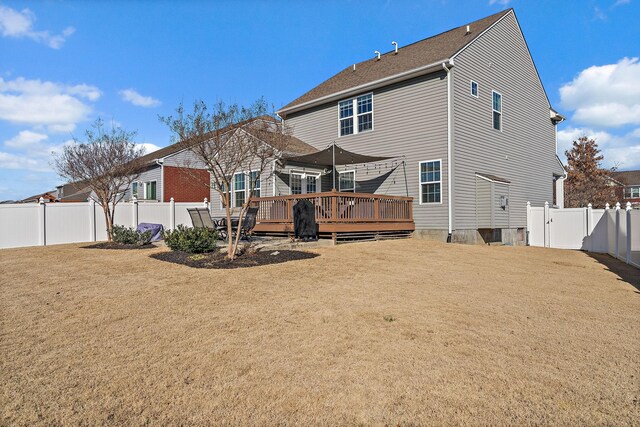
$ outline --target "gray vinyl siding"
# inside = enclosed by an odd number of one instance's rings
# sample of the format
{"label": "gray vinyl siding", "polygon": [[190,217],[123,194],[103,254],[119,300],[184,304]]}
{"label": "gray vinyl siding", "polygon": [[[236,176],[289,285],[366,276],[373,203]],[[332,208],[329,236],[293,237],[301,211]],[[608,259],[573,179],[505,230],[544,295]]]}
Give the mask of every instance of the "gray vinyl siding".
{"label": "gray vinyl siding", "polygon": [[492,210],[493,216],[493,224],[492,228],[510,228],[509,213],[509,204],[504,208],[501,207],[501,198],[505,197],[509,200],[510,189],[509,184],[496,182],[493,185]]}
{"label": "gray vinyl siding", "polygon": [[[325,148],[335,141],[339,146],[355,153],[384,156],[398,156],[392,160],[375,164],[338,166],[339,171],[356,169],[356,191],[403,196],[408,195],[414,198],[414,218],[417,229],[446,229],[448,225],[447,176],[448,171],[447,148],[447,90],[446,75],[443,71],[392,85],[373,91],[373,130],[343,137],[338,137],[338,102],[333,102],[286,117],[286,125],[292,130],[293,135],[319,149]],[[419,161],[442,159],[441,182],[442,204],[419,204]],[[405,170],[407,183],[405,187]],[[323,190],[326,184],[323,180]]]}
{"label": "gray vinyl siding", "polygon": [[[470,45],[455,58],[454,75],[454,130],[453,135],[454,179],[454,229],[476,229],[484,213],[476,212],[475,172],[495,175],[511,181],[509,208],[498,221],[501,227],[508,223],[510,227],[526,227],[526,202],[530,200],[533,206],[541,206],[546,201],[552,201],[553,173],[560,173],[555,151],[555,130],[549,115],[549,105],[516,20],[513,13],[509,13],[492,28]],[[492,129],[492,89],[502,94],[502,132]],[[479,83],[478,99],[470,95],[470,80]]]}
{"label": "gray vinyl siding", "polygon": [[[222,206],[220,193],[215,188],[215,183],[212,178],[210,188],[210,210],[213,217],[223,217],[226,215],[226,211]],[[273,176],[271,172],[273,163],[269,162],[266,169],[262,174],[260,183],[261,187],[260,191],[261,193],[261,197],[271,197],[273,194]],[[240,208],[232,208],[232,215],[238,215],[240,212]],[[248,174],[250,170],[255,169],[255,166],[245,168],[244,172]],[[245,188],[248,188],[248,178],[245,178]],[[233,180],[231,186],[233,187]]]}
{"label": "gray vinyl siding", "polygon": [[477,228],[492,228],[491,217],[491,182],[476,176],[476,202]]}
{"label": "gray vinyl siding", "polygon": [[164,165],[175,167],[185,167],[190,168],[205,169],[206,165],[200,160],[199,160],[198,156],[191,151],[187,150],[184,150],[170,155],[164,158]]}

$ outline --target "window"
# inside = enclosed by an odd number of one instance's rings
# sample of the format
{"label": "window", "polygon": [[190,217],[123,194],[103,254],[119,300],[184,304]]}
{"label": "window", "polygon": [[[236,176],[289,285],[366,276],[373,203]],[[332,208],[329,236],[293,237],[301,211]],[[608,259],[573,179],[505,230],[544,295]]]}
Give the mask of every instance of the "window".
{"label": "window", "polygon": [[131,193],[133,198],[138,198],[138,182],[133,182],[132,184],[132,188]]}
{"label": "window", "polygon": [[291,194],[302,194],[302,174],[292,173],[290,175],[290,188]]}
{"label": "window", "polygon": [[245,173],[236,173],[234,176],[234,182],[233,186],[234,190],[234,207],[242,207],[245,202],[245,193],[246,189],[245,182]]}
{"label": "window", "polygon": [[252,171],[249,175],[250,180],[249,185],[250,185],[249,190],[253,189],[253,197],[260,197],[261,191],[261,181],[259,176],[258,171]]}
{"label": "window", "polygon": [[475,97],[478,97],[478,83],[474,81],[471,81],[471,95]]}
{"label": "window", "polygon": [[[156,200],[156,181],[149,181],[151,182],[138,183],[134,183],[136,187],[132,187],[132,193],[134,196],[143,200]],[[142,194],[140,194],[140,190],[142,190]]]}
{"label": "window", "polygon": [[355,171],[347,171],[339,173],[339,191],[355,192]]}
{"label": "window", "polygon": [[441,203],[441,160],[428,161],[420,162],[420,204],[429,203]]}
{"label": "window", "polygon": [[631,187],[626,187],[624,193],[625,193],[624,197],[627,198],[640,198],[640,186],[635,186]]}
{"label": "window", "polygon": [[317,177],[307,175],[306,180],[306,193],[313,193],[317,192]]}
{"label": "window", "polygon": [[373,129],[373,98],[371,93],[351,99],[345,100],[339,102],[339,135],[342,136],[365,132]]}
{"label": "window", "polygon": [[492,91],[492,99],[493,129],[502,131],[502,95],[497,92]]}

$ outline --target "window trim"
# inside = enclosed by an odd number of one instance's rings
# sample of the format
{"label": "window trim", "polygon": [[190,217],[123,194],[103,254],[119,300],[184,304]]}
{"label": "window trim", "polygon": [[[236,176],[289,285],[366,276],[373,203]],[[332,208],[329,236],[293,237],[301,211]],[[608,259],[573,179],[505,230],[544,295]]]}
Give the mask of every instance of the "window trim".
{"label": "window trim", "polygon": [[[624,192],[624,198],[631,199],[633,199],[640,198],[640,186],[633,185],[625,187]],[[634,192],[633,191],[634,189],[638,191],[638,195],[634,196],[633,194]]]}
{"label": "window trim", "polygon": [[257,197],[261,197],[262,191],[262,178],[259,172],[259,170],[251,170],[246,174],[245,181],[248,177],[248,181],[249,185],[245,185],[246,192],[245,199],[246,200],[248,200],[249,195],[251,191],[251,189],[250,188],[253,182],[251,175],[256,172],[258,186],[254,187],[253,190],[253,195],[251,196],[254,196],[256,190],[260,191],[260,196]]}
{"label": "window trim", "polygon": [[[496,131],[502,132],[503,130],[503,95],[499,92],[495,90],[492,90],[491,105],[491,128]],[[493,113],[495,112],[499,113],[500,117],[500,129],[496,129],[494,126],[493,117]],[[494,101],[493,103],[494,94],[496,94],[500,96],[500,111],[495,110],[494,107]]]}
{"label": "window trim", "polygon": [[[237,172],[233,174],[232,183],[233,188],[232,193],[232,209],[241,208],[243,207],[241,206],[236,206],[237,202],[236,194],[241,192],[245,192],[245,196],[243,206],[247,201],[247,184],[246,175],[248,175],[244,172]],[[241,190],[236,190],[235,185],[236,182],[235,177],[238,175],[244,175],[244,188]]]}
{"label": "window trim", "polygon": [[355,193],[356,187],[356,170],[354,169],[349,169],[351,170],[339,171],[338,174],[338,192],[342,192],[340,175],[348,173],[353,173],[353,189],[351,190],[343,190],[346,192],[351,192]]}
{"label": "window trim", "polygon": [[321,188],[321,172],[306,172],[293,169],[289,171],[289,195],[298,195],[292,193],[291,179],[293,175],[299,175],[301,179],[301,195],[306,194],[315,194],[315,193],[308,193],[308,184],[307,178],[308,176],[313,177],[316,179],[316,194],[319,187]]}
{"label": "window trim", "polygon": [[[142,187],[142,197],[141,199],[136,196],[136,199],[146,201],[153,200],[157,201],[158,200],[157,195],[157,180],[152,180],[148,181],[138,181],[138,187],[137,191],[138,197],[140,194],[140,187]],[[155,183],[155,188],[156,196],[157,197],[152,199],[147,197],[147,188],[151,183]]]}
{"label": "window trim", "polygon": [[[470,80],[470,95],[475,98],[479,98],[479,85],[476,81],[472,80]],[[474,96],[473,91],[473,87],[474,83],[476,86],[476,93]]]}
{"label": "window trim", "polygon": [[[419,198],[419,205],[443,205],[443,184],[442,158],[437,159],[433,159],[421,161],[418,162],[418,168]],[[421,169],[421,164],[431,162],[439,162],[440,166],[440,181],[430,181],[422,182]],[[440,183],[440,202],[423,202],[422,197],[422,184],[432,184],[435,183]]]}
{"label": "window trim", "polygon": [[[371,132],[375,130],[375,125],[374,114],[375,110],[374,101],[374,95],[373,91],[364,93],[348,98],[337,101],[337,114],[338,126],[337,133],[338,138],[342,138],[364,133]],[[359,116],[357,110],[357,99],[360,97],[366,96],[371,94],[371,129],[366,130],[361,132],[358,131],[359,124],[358,119]],[[350,134],[345,135],[341,135],[340,130],[341,121],[340,114],[340,103],[344,102],[347,101],[352,101],[352,107],[353,115],[348,117],[353,117],[353,126],[354,132]],[[369,114],[370,113],[365,113],[361,115]]]}

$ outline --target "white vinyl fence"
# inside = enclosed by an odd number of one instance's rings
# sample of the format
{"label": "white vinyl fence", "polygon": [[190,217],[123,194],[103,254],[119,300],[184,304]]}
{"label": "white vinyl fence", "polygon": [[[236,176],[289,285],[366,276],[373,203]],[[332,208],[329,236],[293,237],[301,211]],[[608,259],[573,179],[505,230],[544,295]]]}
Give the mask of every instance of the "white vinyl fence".
{"label": "white vinyl fence", "polygon": [[[102,207],[93,201],[78,203],[4,204],[0,205],[0,248],[4,248],[102,241],[107,240],[106,223]],[[180,224],[191,226],[191,220],[186,208],[209,207],[207,199],[199,203],[177,203],[172,200],[164,203],[146,202],[121,202],[116,205],[114,224],[136,228],[139,223],[162,224],[165,229],[171,230]]]}
{"label": "white vinyl fence", "polygon": [[593,209],[590,204],[585,208],[558,209],[549,207],[547,202],[544,207],[533,207],[527,202],[527,220],[528,242],[529,246],[535,246],[566,249],[579,249],[591,252],[607,253],[627,263],[640,268],[640,210],[631,209],[631,204],[627,203],[626,209],[622,209],[618,202],[613,210],[607,204],[605,209]]}

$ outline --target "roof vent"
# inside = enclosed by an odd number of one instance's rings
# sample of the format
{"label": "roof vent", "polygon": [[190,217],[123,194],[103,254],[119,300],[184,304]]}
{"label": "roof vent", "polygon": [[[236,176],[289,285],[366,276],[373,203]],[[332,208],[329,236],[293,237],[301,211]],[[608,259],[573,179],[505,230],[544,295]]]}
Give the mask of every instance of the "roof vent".
{"label": "roof vent", "polygon": [[376,50],[375,52],[374,50],[374,54],[377,55],[377,60],[380,60],[381,54],[380,52]]}
{"label": "roof vent", "polygon": [[396,41],[392,41],[392,43],[391,44],[395,46],[395,53],[393,54],[397,54],[398,52],[398,43]]}
{"label": "roof vent", "polygon": [[467,25],[466,27],[466,31],[465,35],[470,33],[471,32],[470,25]]}
{"label": "roof vent", "polygon": [[353,67],[353,71],[356,71],[356,65],[354,62]]}

